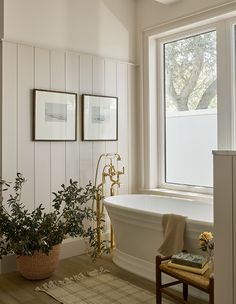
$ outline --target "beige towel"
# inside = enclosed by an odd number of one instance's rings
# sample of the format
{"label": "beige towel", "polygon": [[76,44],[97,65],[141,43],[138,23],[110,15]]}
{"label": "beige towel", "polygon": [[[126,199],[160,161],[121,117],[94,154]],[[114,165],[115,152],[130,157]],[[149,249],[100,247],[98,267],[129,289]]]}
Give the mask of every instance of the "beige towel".
{"label": "beige towel", "polygon": [[164,214],[162,219],[162,223],[164,235],[164,240],[162,244],[158,250],[162,255],[167,256],[172,255],[181,251],[184,249],[184,236],[186,220],[186,217],[174,214]]}

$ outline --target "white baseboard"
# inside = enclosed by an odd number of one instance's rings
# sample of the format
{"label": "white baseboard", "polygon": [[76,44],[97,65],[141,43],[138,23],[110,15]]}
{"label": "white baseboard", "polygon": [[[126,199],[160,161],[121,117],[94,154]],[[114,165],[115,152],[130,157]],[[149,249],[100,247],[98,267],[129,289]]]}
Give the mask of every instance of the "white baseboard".
{"label": "white baseboard", "polygon": [[[69,238],[65,240],[64,240],[62,244],[61,245],[61,250],[59,259],[65,259],[74,256],[80,255],[86,253],[88,250],[88,246],[83,238]],[[1,260],[0,261],[0,274],[3,273],[11,272],[16,271],[16,258],[14,254],[6,256]],[[109,238],[107,233],[103,235],[104,240],[105,239]]]}
{"label": "white baseboard", "polygon": [[87,247],[85,242],[84,239],[80,238],[71,238],[64,240],[61,246],[60,259],[65,259],[74,256],[83,254],[87,251]]}
{"label": "white baseboard", "polygon": [[3,273],[11,272],[16,270],[16,259],[15,255],[11,254],[12,255],[8,255],[2,258],[2,260],[0,260],[0,274]]}

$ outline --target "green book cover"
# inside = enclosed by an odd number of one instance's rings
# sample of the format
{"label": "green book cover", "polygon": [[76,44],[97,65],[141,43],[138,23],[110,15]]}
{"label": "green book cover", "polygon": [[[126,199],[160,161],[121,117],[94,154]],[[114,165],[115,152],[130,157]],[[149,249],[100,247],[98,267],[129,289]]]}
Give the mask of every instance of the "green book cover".
{"label": "green book cover", "polygon": [[171,257],[171,262],[174,263],[187,266],[199,268],[203,268],[204,266],[207,262],[207,258],[201,255],[192,254],[190,253],[183,252],[176,254]]}

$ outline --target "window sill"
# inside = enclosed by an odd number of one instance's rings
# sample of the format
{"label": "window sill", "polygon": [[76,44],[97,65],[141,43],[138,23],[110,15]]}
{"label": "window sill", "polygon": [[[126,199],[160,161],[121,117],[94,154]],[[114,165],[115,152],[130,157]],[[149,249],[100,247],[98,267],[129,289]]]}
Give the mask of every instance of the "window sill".
{"label": "window sill", "polygon": [[188,200],[194,200],[200,202],[213,204],[213,195],[209,194],[202,194],[200,193],[183,191],[175,190],[160,188],[156,188],[158,189],[146,189],[140,190],[140,193],[145,194],[150,194],[155,195],[166,196],[176,198],[182,198]]}

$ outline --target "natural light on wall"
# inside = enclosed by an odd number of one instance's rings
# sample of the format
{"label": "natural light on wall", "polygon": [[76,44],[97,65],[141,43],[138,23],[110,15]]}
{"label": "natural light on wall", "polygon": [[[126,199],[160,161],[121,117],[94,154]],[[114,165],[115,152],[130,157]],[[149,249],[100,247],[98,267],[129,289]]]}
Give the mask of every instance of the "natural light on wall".
{"label": "natural light on wall", "polygon": [[182,0],[154,0],[163,4],[171,4],[174,3],[179,2]]}
{"label": "natural light on wall", "polygon": [[164,83],[165,125],[165,183],[180,184],[204,187],[212,187],[212,150],[217,149],[217,78],[216,55],[216,32],[212,31],[183,39],[173,41],[163,44],[164,64],[164,75],[165,79]]}

